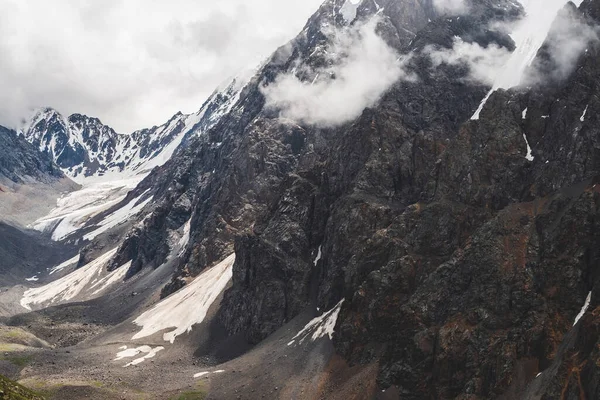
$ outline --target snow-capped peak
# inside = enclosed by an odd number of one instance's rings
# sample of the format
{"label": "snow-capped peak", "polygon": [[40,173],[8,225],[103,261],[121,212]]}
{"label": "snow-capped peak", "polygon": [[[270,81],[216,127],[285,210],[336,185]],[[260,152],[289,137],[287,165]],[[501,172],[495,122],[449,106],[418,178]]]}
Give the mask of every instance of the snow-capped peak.
{"label": "snow-capped peak", "polygon": [[238,100],[241,92],[249,80],[245,77],[233,79],[213,93],[198,112],[191,114],[177,113],[165,124],[127,134],[119,134],[98,119],[80,114],[74,114],[66,118],[53,108],[42,108],[28,121],[23,126],[20,132],[25,139],[53,158],[57,165],[70,177],[78,183],[105,181],[135,176],[142,178],[154,168],[162,165],[168,161],[179,147],[185,144],[191,138],[205,132],[217,123],[221,117],[229,112]]}

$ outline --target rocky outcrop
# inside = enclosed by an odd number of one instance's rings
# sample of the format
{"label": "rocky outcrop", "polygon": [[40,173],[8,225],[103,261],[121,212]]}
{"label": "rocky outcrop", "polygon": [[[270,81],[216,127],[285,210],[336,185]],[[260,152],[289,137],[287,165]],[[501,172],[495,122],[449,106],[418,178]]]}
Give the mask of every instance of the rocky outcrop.
{"label": "rocky outcrop", "polygon": [[[315,79],[309,71],[328,61],[323,55],[328,39],[322,32],[323,24],[347,24],[338,12],[340,4],[326,2],[292,43],[278,51],[241,93],[238,102],[202,137],[192,140],[187,148],[147,178],[135,192],[149,190],[159,202],[155,211],[132,231],[119,251],[121,260],[134,259],[131,274],[142,268],[160,266],[170,255],[169,234],[191,221],[190,240],[172,281],[164,290],[164,296],[182,287],[188,279],[236,250],[232,287],[225,294],[218,316],[230,334],[241,334],[256,344],[307,308],[329,310],[345,298],[333,338],[337,352],[352,364],[379,364],[378,385],[390,389],[404,399],[563,398],[598,398],[597,266],[599,261],[598,206],[600,200],[596,93],[600,75],[599,43],[591,43],[573,73],[561,80],[540,80],[533,87],[494,92],[485,105],[478,120],[469,120],[490,88],[463,78],[469,73],[467,65],[442,65],[434,70],[426,48],[451,49],[457,35],[465,42],[515,49],[509,36],[486,29],[490,20],[512,19],[524,10],[513,2],[472,2],[469,16],[453,17],[437,14],[429,1],[363,2],[356,12],[359,19],[380,12],[378,31],[398,53],[413,55],[405,67],[420,79],[396,82],[376,105],[366,109],[354,121],[331,129],[282,119],[277,110],[266,108],[261,88],[283,72],[297,71],[305,81]],[[584,1],[578,19],[598,22],[598,1]],[[573,326],[591,291],[589,311]]]}
{"label": "rocky outcrop", "polygon": [[27,181],[51,182],[65,177],[61,170],[55,165],[52,159],[39,152],[27,142],[18,136],[16,132],[0,126],[0,176],[13,182],[19,184]]}

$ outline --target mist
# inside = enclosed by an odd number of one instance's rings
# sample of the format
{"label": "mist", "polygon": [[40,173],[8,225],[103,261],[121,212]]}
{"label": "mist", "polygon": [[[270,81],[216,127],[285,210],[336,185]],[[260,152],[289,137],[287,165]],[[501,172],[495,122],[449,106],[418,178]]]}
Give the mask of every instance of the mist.
{"label": "mist", "polygon": [[466,4],[465,0],[433,0],[433,4],[437,11],[444,14],[454,15],[458,15],[467,13],[469,9],[468,5]]}
{"label": "mist", "polygon": [[543,84],[545,80],[561,81],[569,77],[574,70],[580,58],[590,45],[599,41],[600,27],[589,25],[573,7],[567,7],[560,11],[553,23],[543,49],[546,56],[537,60],[529,70],[523,82],[524,85]]}
{"label": "mist", "polygon": [[330,67],[308,71],[310,76],[315,76],[313,81],[301,81],[293,72],[279,75],[272,84],[262,88],[267,108],[279,110],[280,116],[307,124],[323,127],[334,127],[351,121],[358,117],[366,108],[374,105],[394,83],[400,80],[417,80],[416,76],[406,72],[404,66],[411,56],[399,56],[376,32],[378,18],[374,18],[367,22],[331,32],[331,40],[326,53],[333,56],[331,60],[336,62]]}
{"label": "mist", "polygon": [[465,80],[478,84],[493,85],[501,68],[507,63],[511,53],[506,48],[493,44],[487,47],[483,47],[476,43],[468,43],[463,41],[460,37],[455,37],[452,49],[437,49],[431,46],[425,47],[424,52],[429,54],[434,68],[437,68],[444,64],[457,66],[462,65],[467,65],[469,69],[469,73]]}

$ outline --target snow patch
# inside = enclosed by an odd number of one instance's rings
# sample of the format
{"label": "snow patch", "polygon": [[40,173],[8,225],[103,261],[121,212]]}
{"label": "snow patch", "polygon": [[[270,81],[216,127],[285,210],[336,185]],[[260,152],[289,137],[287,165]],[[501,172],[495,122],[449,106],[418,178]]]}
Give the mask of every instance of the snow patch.
{"label": "snow patch", "polygon": [[287,344],[289,346],[293,345],[296,341],[300,344],[311,335],[312,342],[327,335],[331,341],[333,339],[334,329],[342,306],[345,300],[342,300],[331,310],[318,317],[315,318],[306,325],[297,335],[292,338],[292,341]]}
{"label": "snow patch", "polygon": [[532,150],[530,146],[527,138],[525,134],[526,133],[523,133],[523,137],[525,141],[527,146],[527,150],[526,159],[531,162],[534,161],[534,157],[535,158],[532,154]]}
{"label": "snow patch", "polygon": [[34,276],[30,278],[26,278],[25,280],[29,282],[34,282],[39,281],[39,279],[37,275],[35,276]]}
{"label": "snow patch", "polygon": [[106,217],[98,224],[98,228],[83,236],[84,240],[92,240],[96,237],[105,232],[125,222],[142,211],[147,204],[151,201],[153,197],[148,198],[144,201],[140,202],[141,198],[151,189],[147,189],[143,194],[132,200],[127,204]]}
{"label": "snow patch", "polygon": [[74,257],[62,263],[55,267],[48,269],[50,270],[49,275],[51,275],[64,269],[74,264],[78,263],[80,257],[79,254]]}
{"label": "snow patch", "polygon": [[127,273],[131,266],[132,261],[129,262],[118,268],[100,280],[94,283],[90,288],[91,289],[98,287],[91,295],[96,295],[102,292],[114,284],[124,279]]}
{"label": "snow patch", "polygon": [[57,207],[46,216],[34,222],[31,226],[33,229],[44,232],[52,232],[52,240],[59,241],[65,239],[78,230],[84,228],[89,220],[96,215],[109,209],[123,200],[129,191],[135,188],[141,180],[140,176],[135,178],[119,179],[108,182],[103,182],[91,184],[83,189],[70,193],[57,201]]}
{"label": "snow patch", "polygon": [[528,108],[525,108],[522,113],[522,119],[526,119],[528,110]]}
{"label": "snow patch", "polygon": [[581,117],[580,116],[580,121],[583,122],[585,121],[585,119],[588,109],[589,105],[587,105]]}
{"label": "snow patch", "polygon": [[225,370],[218,370],[216,371],[211,372],[207,371],[201,372],[194,375],[194,378],[199,378],[203,376],[205,376],[211,374],[218,374],[226,372]]}
{"label": "snow patch", "polygon": [[357,11],[360,4],[361,0],[346,0],[340,10],[340,13],[347,24],[355,20],[357,15]]}
{"label": "snow patch", "polygon": [[127,349],[127,345],[122,347],[123,351],[119,352],[116,357],[113,361],[119,361],[126,358],[132,358],[142,353],[147,353],[142,357],[137,358],[123,366],[126,367],[137,365],[143,362],[148,359],[155,357],[158,352],[164,350],[164,347],[160,346],[153,348],[145,345],[134,349]]}
{"label": "snow patch", "polygon": [[235,259],[234,253],[215,266],[205,271],[188,285],[179,291],[158,303],[155,307],[139,316],[133,323],[142,327],[141,331],[135,334],[131,340],[135,340],[150,336],[156,333],[171,328],[175,328],[169,332],[163,334],[163,340],[173,343],[176,337],[184,333],[191,331],[193,326],[202,322],[211,306],[227,285],[232,277],[232,269]]}
{"label": "snow patch", "polygon": [[580,312],[577,316],[573,325],[574,327],[578,322],[583,316],[587,310],[590,304],[591,300],[592,292],[590,291],[582,308]]}
{"label": "snow patch", "polygon": [[315,264],[315,267],[322,258],[322,246],[320,246],[318,250],[317,256],[316,257],[313,262],[314,266]]}
{"label": "snow patch", "polygon": [[99,257],[81,268],[47,285],[37,288],[30,289],[25,292],[20,302],[25,309],[31,310],[33,305],[45,305],[56,304],[70,301],[87,289],[94,278],[99,280],[104,272],[104,267],[116,253],[118,249],[115,248]]}
{"label": "snow patch", "polygon": [[191,218],[185,223],[183,231],[183,235],[178,242],[179,253],[178,256],[182,256],[185,251],[188,244],[190,240],[191,228],[191,222]]}

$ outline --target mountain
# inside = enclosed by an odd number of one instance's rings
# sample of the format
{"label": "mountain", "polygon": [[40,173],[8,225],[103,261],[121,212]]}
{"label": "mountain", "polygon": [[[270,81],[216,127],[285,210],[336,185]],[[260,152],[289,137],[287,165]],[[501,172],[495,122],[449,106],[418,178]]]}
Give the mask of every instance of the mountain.
{"label": "mountain", "polygon": [[65,176],[61,170],[50,157],[40,152],[33,146],[22,138],[16,132],[0,126],[0,220],[18,225],[26,225],[47,214],[56,204],[56,199],[65,193],[77,189],[77,185]]}
{"label": "mountain", "polygon": [[102,123],[99,119],[79,114],[74,114],[66,118],[52,108],[45,108],[38,111],[30,121],[21,129],[21,133],[26,140],[52,159],[70,177],[78,182],[83,183],[90,178],[109,180],[117,174],[119,177],[148,174],[152,168],[162,165],[169,159],[182,143],[186,142],[192,137],[210,128],[221,114],[225,114],[236,100],[245,82],[235,78],[229,85],[214,92],[197,113],[185,115],[179,112],[163,125],[137,131],[130,134],[120,134]]}
{"label": "mountain", "polygon": [[[598,319],[600,247],[600,145],[597,118],[600,77],[600,0],[582,2],[489,0],[445,3],[415,0],[364,0],[358,4],[328,0],[319,8],[296,38],[276,51],[247,83],[216,92],[195,117],[194,129],[177,114],[166,126],[129,135],[118,152],[102,151],[104,163],[112,153],[112,179],[128,174],[126,166],[163,157],[145,157],[180,140],[170,156],[115,198],[95,200],[71,214],[58,213],[44,222],[57,243],[81,247],[77,258],[66,256],[36,285],[24,292],[18,304],[34,312],[12,317],[7,323],[20,326],[58,347],[76,345],[65,352],[37,353],[39,376],[74,381],[99,377],[126,399],[140,397],[126,388],[142,387],[155,399],[187,395],[180,388],[215,399],[259,398],[340,399],[575,399],[600,397],[600,323]],[[48,135],[52,150],[76,135]],[[110,140],[95,139],[97,149],[110,148]],[[489,77],[490,64],[501,62],[500,72]],[[83,383],[90,394],[102,389]],[[90,140],[80,146],[89,155]]]}
{"label": "mountain", "polygon": [[81,190],[73,191],[55,200],[53,209],[39,215],[35,221],[29,221],[33,229],[43,232],[54,240],[76,242],[89,241],[102,234],[115,236],[110,230],[116,227],[124,229],[134,221],[133,217],[153,198],[149,195],[131,197],[127,195],[155,168],[162,166],[178,149],[183,148],[193,139],[204,134],[235,104],[247,81],[242,74],[226,85],[220,87],[210,96],[197,113],[186,115],[178,113],[163,125],[137,131],[129,135],[118,134],[97,119],[75,114],[66,119],[53,109],[42,109],[22,132],[23,137],[48,157],[55,160],[65,174],[82,185]]}

